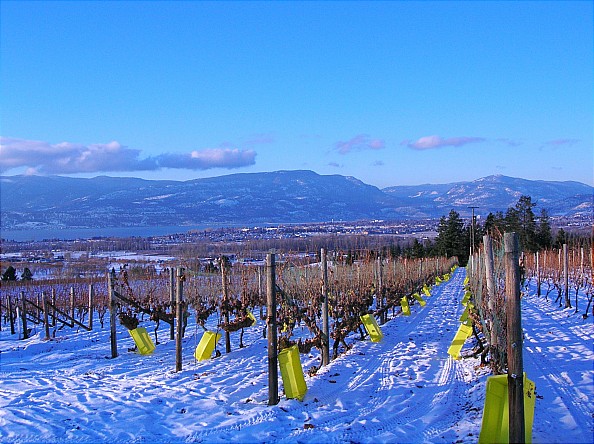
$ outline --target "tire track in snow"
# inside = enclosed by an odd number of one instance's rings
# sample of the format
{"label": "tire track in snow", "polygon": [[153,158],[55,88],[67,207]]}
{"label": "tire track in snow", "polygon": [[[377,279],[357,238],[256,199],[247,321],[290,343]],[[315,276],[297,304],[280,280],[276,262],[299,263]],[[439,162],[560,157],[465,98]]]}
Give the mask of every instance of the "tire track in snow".
{"label": "tire track in snow", "polygon": [[[358,349],[368,345],[364,364],[359,362],[355,377],[339,384],[323,397],[323,402],[331,402],[335,395],[364,390],[370,393],[368,404],[351,409],[329,410],[327,417],[314,418],[314,412],[319,411],[319,406],[304,405],[299,416],[309,418],[315,429],[315,433],[297,427],[284,441],[305,440],[310,436],[320,437],[321,432],[328,433],[327,439],[332,442],[364,442],[400,437],[412,442],[419,442],[434,438],[452,426],[452,412],[443,408],[443,404],[454,406],[465,389],[462,375],[457,363],[447,356],[446,340],[436,340],[435,350],[428,354],[426,340],[430,336],[451,327],[448,337],[454,335],[458,316],[461,310],[459,302],[463,292],[462,286],[463,272],[458,270],[451,280],[434,289],[434,294],[429,298],[427,306],[421,309],[418,305],[410,318],[398,317],[383,325],[384,339],[381,344],[357,344]],[[328,373],[344,372],[337,359],[329,367]],[[309,395],[315,392],[317,380],[309,390]],[[346,354],[340,357],[347,360],[357,357]],[[425,381],[423,386],[416,383],[419,379]],[[425,374],[435,374],[430,380]],[[437,356],[427,356],[437,352]],[[362,398],[358,395],[352,398]]]}
{"label": "tire track in snow", "polygon": [[[560,411],[561,424],[569,434],[565,438],[578,442],[582,439],[591,439],[594,433],[593,416],[594,404],[578,385],[585,376],[589,375],[591,392],[591,381],[594,374],[592,363],[594,356],[591,346],[593,338],[592,326],[588,324],[579,327],[573,324],[582,320],[575,316],[562,316],[563,310],[555,310],[552,314],[540,305],[550,302],[531,295],[523,300],[522,314],[524,335],[524,344],[525,370],[529,378],[535,382],[537,394],[544,393],[545,399],[537,399],[537,411],[535,415],[535,424],[538,417],[538,408],[554,408],[553,403],[561,402],[572,421]],[[585,343],[590,343],[590,347],[582,347],[564,332],[580,330],[579,339]],[[554,348],[559,359],[554,362],[550,359],[551,353],[543,352],[542,347],[549,343],[549,349]]]}

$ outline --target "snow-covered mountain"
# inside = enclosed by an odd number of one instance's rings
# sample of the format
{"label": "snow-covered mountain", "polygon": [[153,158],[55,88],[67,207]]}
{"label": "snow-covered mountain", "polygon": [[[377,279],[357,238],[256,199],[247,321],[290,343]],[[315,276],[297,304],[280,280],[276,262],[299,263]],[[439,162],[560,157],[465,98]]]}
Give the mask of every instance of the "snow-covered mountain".
{"label": "snow-covered mountain", "polygon": [[486,215],[490,212],[503,211],[514,205],[522,195],[530,196],[533,203],[537,203],[537,209],[547,209],[550,215],[567,216],[580,215],[586,217],[592,217],[594,187],[575,181],[558,182],[552,181],[530,180],[509,177],[501,175],[493,175],[468,182],[463,182],[435,185],[430,184],[414,186],[396,186],[383,189],[386,193],[400,201],[408,201],[411,205],[422,209],[432,215],[445,213],[444,210],[454,209],[462,214],[468,214],[470,206],[476,206],[477,213]]}
{"label": "snow-covered mountain", "polygon": [[297,170],[231,175],[186,181],[145,180],[134,178],[99,177],[88,179],[53,176],[0,176],[1,225],[4,230],[41,227],[90,228],[175,225],[242,224],[313,222],[336,220],[432,218],[443,216],[453,209],[464,215],[469,214],[468,206],[477,206],[478,215],[505,210],[516,203],[520,195],[530,195],[539,208],[546,208],[551,215],[578,215],[592,217],[593,187],[577,182],[559,182],[533,181],[502,176],[491,176],[473,181],[448,184],[391,187],[381,190],[352,177],[337,175],[320,175],[310,171]]}

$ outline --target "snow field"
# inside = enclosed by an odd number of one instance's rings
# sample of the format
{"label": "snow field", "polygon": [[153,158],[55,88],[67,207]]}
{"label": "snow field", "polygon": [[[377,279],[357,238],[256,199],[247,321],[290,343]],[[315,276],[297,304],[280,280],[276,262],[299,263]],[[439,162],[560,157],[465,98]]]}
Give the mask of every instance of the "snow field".
{"label": "snow field", "polygon": [[[18,341],[4,329],[0,333],[0,442],[38,443],[160,442],[323,442],[476,442],[480,431],[487,369],[479,368],[477,359],[452,360],[446,353],[459,323],[465,269],[458,269],[449,281],[433,288],[425,308],[413,304],[411,317],[397,316],[382,326],[383,342],[358,341],[358,334],[348,337],[352,347],[312,377],[305,375],[308,390],[303,402],[284,399],[280,377],[281,403],[268,407],[268,386],[266,340],[262,336],[263,321],[245,331],[243,349],[238,348],[239,333],[231,333],[233,352],[224,354],[224,339],[219,342],[222,357],[196,363],[192,355],[203,331],[190,323],[183,344],[183,370],[175,374],[175,345],[164,328],[159,331],[160,344],[152,355],[144,356],[126,350],[134,345],[126,329],[118,325],[118,359],[109,359],[109,328],[87,332],[64,329],[55,340],[44,342],[42,328],[28,341]],[[524,359],[527,376],[536,383],[537,397],[533,442],[593,442],[593,350],[594,330],[591,318],[583,320],[530,293],[523,299]],[[317,349],[301,357],[304,372],[320,362]],[[206,326],[215,330],[217,321],[213,318]],[[152,337],[152,323],[143,323]],[[473,346],[470,339],[462,352]]]}

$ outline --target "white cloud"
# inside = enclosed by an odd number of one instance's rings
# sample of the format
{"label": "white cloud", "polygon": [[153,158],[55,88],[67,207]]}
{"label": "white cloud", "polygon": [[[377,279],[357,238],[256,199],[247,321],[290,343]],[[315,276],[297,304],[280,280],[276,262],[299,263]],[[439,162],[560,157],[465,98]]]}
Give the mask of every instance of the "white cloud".
{"label": "white cloud", "polygon": [[449,146],[459,147],[471,143],[484,142],[486,139],[479,137],[461,137],[443,138],[436,135],[424,136],[415,141],[405,140],[401,144],[417,150],[434,149]]}
{"label": "white cloud", "polygon": [[372,150],[377,150],[385,148],[385,140],[376,138],[371,138],[365,134],[359,134],[347,141],[340,141],[336,143],[334,147],[339,153],[344,155],[356,150],[358,151],[371,149]]}
{"label": "white cloud", "polygon": [[155,159],[160,167],[169,168],[175,168],[198,169],[203,170],[213,168],[237,168],[255,164],[256,151],[252,150],[223,148],[215,148],[211,149],[195,150],[188,154],[162,154]]}
{"label": "white cloud", "polygon": [[35,141],[5,137],[0,137],[0,173],[16,168],[26,168],[29,174],[66,174],[123,171],[146,171],[164,168],[191,169],[230,168],[237,168],[254,164],[256,154],[254,150],[222,148],[195,150],[190,153],[179,154],[175,153],[164,153],[154,157],[140,158],[140,150],[127,147],[115,141],[104,144],[94,144],[86,145],[64,142],[56,144],[40,141]]}

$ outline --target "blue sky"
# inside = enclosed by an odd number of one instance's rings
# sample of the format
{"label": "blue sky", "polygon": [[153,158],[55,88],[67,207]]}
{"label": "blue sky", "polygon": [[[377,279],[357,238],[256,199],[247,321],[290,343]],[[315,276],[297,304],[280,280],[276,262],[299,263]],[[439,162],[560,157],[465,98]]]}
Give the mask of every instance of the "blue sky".
{"label": "blue sky", "polygon": [[576,180],[593,185],[593,2],[78,2],[1,2],[1,70],[0,173],[7,175],[26,173],[72,175],[82,177],[104,175],[183,180],[243,172],[307,169],[320,173],[353,176],[378,187],[471,180],[493,174],[547,180]]}

